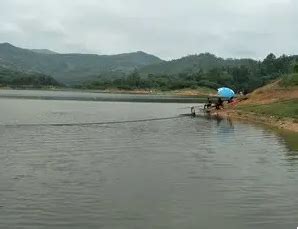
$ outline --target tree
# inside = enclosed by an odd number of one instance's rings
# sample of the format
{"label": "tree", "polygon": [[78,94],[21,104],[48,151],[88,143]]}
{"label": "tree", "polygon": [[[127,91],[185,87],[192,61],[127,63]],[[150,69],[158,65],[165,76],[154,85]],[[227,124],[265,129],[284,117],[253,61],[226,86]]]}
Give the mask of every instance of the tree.
{"label": "tree", "polygon": [[130,74],[127,78],[127,82],[129,85],[130,86],[135,88],[139,88],[140,84],[141,78],[138,72],[135,70],[134,72]]}
{"label": "tree", "polygon": [[298,65],[297,63],[294,67],[294,72],[297,73],[298,73]]}
{"label": "tree", "polygon": [[271,53],[264,59],[263,64],[265,71],[264,73],[268,75],[272,74],[272,73],[276,72],[276,66],[275,68],[276,60],[276,56],[272,53]]}

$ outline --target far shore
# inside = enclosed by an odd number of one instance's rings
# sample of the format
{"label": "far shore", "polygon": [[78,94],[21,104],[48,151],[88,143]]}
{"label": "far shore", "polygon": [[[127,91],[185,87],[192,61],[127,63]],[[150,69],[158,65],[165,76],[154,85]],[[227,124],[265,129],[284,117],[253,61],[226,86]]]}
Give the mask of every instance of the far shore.
{"label": "far shore", "polygon": [[82,92],[101,93],[122,94],[126,94],[147,95],[156,95],[175,96],[196,97],[202,97],[215,96],[216,94],[215,90],[203,88],[197,89],[188,89],[190,88],[175,90],[167,90],[165,91],[157,89],[138,89],[126,90],[114,88],[101,90],[99,89],[88,89],[66,88],[47,87],[43,88],[16,88],[4,87],[0,87],[0,90],[33,90],[44,91],[42,90],[49,91],[75,91]]}

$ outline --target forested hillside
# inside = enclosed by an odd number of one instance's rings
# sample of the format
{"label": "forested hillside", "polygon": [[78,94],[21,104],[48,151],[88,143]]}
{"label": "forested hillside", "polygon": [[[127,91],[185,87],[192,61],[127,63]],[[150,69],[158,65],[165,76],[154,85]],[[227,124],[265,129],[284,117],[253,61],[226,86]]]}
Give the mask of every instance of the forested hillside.
{"label": "forested hillside", "polygon": [[202,87],[217,88],[223,86],[232,87],[235,91],[240,90],[249,92],[268,83],[286,74],[293,73],[298,62],[298,56],[284,56],[277,57],[273,54],[269,54],[265,59],[261,61],[250,59],[224,59],[208,53],[187,56],[179,59],[168,61],[163,61],[157,57],[141,52],[113,55],[75,54],[58,54],[46,49],[38,50],[31,50],[18,48],[6,43],[0,45],[0,66],[12,71],[31,72],[38,72],[42,74],[50,75],[58,81],[72,87],[100,89],[112,88],[127,89],[148,89],[171,90],[177,89]]}
{"label": "forested hillside", "polygon": [[74,84],[79,84],[87,80],[95,79],[99,75],[106,73],[112,73],[117,76],[121,76],[132,71],[137,68],[150,64],[162,62],[159,58],[142,52],[129,53],[125,54],[113,55],[78,54],[57,54],[43,50],[35,51],[15,47],[8,43],[0,44],[0,65],[14,70],[38,72],[52,76],[57,80],[63,83],[71,85]]}
{"label": "forested hillside", "polygon": [[225,59],[221,58],[209,53],[204,53],[197,55],[191,55],[174,60],[161,62],[156,64],[148,65],[139,69],[140,73],[145,74],[177,74],[186,72],[191,73],[202,71],[207,71],[211,70],[215,68],[219,68],[229,66],[231,67],[244,65],[254,67],[259,63],[257,61],[250,59]]}
{"label": "forested hillside", "polygon": [[63,86],[54,79],[51,77],[43,74],[37,73],[28,73],[17,71],[13,71],[13,70],[2,67],[0,67],[0,87],[24,88],[40,88],[50,86],[59,87]]}
{"label": "forested hillside", "polygon": [[202,86],[213,88],[215,89],[224,86],[230,87],[236,90],[240,90],[249,92],[268,83],[269,82],[286,74],[294,72],[297,67],[298,56],[281,56],[277,58],[274,54],[270,54],[262,61],[258,61],[250,59],[222,59],[210,54],[201,54],[185,57],[180,59],[148,66],[135,71],[124,78],[113,80],[99,79],[84,85],[84,87],[91,88],[101,88],[114,87],[126,89],[143,88],[157,88],[163,90],[167,90],[187,88],[194,88]]}

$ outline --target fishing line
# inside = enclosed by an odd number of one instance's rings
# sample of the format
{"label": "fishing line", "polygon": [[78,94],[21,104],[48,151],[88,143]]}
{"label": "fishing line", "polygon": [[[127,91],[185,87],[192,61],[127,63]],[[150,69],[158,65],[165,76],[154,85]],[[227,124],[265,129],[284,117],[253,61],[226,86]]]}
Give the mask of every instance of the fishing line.
{"label": "fishing line", "polygon": [[168,120],[172,119],[176,119],[186,117],[182,115],[180,115],[178,116],[167,117],[161,118],[153,118],[147,119],[131,120],[117,121],[99,122],[80,123],[58,123],[40,124],[36,123],[20,124],[0,124],[0,126],[9,127],[17,127],[36,126],[82,126],[101,125],[115,124],[132,123],[144,122],[157,121]]}

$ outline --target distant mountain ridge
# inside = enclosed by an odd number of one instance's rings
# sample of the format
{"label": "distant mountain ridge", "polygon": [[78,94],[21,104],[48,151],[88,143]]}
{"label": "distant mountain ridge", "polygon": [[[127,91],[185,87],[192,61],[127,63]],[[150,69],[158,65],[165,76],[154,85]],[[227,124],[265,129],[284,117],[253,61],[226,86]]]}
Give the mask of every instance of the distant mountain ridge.
{"label": "distant mountain ridge", "polygon": [[136,52],[113,55],[79,54],[64,54],[54,53],[49,50],[31,50],[19,48],[7,43],[0,44],[0,66],[16,71],[28,73],[40,73],[51,76],[64,85],[77,86],[94,82],[104,88],[108,82],[114,82],[113,85],[118,85],[126,87],[135,81],[135,87],[139,87],[142,80],[152,88],[158,84],[160,88],[176,88],[181,86],[185,87],[204,86],[214,88],[223,85],[243,89],[252,90],[278,77],[282,74],[293,72],[293,68],[298,62],[298,56],[289,56],[283,55],[277,58],[273,53],[269,54],[263,61],[259,61],[247,58],[243,59],[227,59],[221,58],[209,53],[196,54],[169,61],[164,61],[157,57],[140,51]]}
{"label": "distant mountain ridge", "polygon": [[166,61],[145,66],[140,69],[140,73],[145,74],[167,74],[167,75],[183,73],[187,72],[189,73],[203,71],[208,71],[215,68],[219,68],[228,66],[232,67],[244,65],[257,65],[258,61],[251,59],[225,59],[221,58],[209,53],[201,53],[203,54],[191,55],[170,61]]}
{"label": "distant mountain ridge", "polygon": [[30,49],[31,51],[42,54],[60,54],[58,53],[48,49]]}
{"label": "distant mountain ridge", "polygon": [[94,79],[102,73],[109,72],[116,72],[124,74],[132,71],[137,68],[156,63],[163,62],[160,58],[140,51],[138,52],[113,55],[80,54],[58,54],[43,50],[30,50],[16,47],[8,43],[2,43],[0,46],[0,66],[21,71],[32,72],[38,72],[52,76],[59,81],[66,84],[79,84],[87,80]]}

